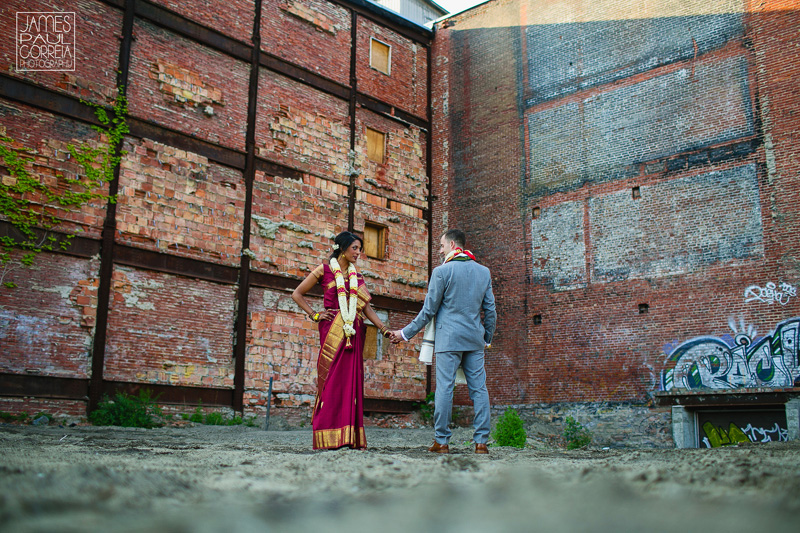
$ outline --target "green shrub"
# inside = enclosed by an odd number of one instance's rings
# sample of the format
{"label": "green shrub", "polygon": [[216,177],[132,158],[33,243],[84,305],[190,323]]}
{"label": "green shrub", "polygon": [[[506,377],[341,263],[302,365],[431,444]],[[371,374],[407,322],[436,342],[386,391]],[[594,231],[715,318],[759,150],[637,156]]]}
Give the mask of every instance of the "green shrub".
{"label": "green shrub", "polygon": [[106,396],[94,411],[90,413],[89,419],[92,424],[100,426],[110,426],[153,428],[161,426],[163,414],[161,408],[154,403],[157,398],[153,398],[150,390],[141,390],[138,396],[133,396],[123,393],[118,393],[112,401]]}
{"label": "green shrub", "polygon": [[495,446],[509,446],[519,448],[524,448],[527,438],[522,421],[515,409],[507,409],[499,419],[492,435],[495,441]]}
{"label": "green shrub", "polygon": [[567,450],[579,449],[588,446],[592,438],[591,432],[578,422],[571,416],[566,416],[563,435]]}
{"label": "green shrub", "polygon": [[225,425],[225,420],[222,414],[218,412],[211,412],[206,415],[204,423],[208,425]]}

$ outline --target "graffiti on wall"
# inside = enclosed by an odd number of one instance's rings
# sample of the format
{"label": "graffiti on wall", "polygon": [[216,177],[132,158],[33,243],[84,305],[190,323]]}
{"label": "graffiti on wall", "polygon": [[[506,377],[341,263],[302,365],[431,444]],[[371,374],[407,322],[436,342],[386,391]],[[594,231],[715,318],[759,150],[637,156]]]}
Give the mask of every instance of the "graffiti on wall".
{"label": "graffiti on wall", "polygon": [[744,293],[745,303],[758,302],[771,304],[776,302],[782,305],[786,305],[792,297],[796,297],[798,288],[782,281],[779,285],[769,281],[763,288],[757,285],[752,285],[746,288]]}
{"label": "graffiti on wall", "polygon": [[742,443],[759,442],[788,441],[788,430],[775,423],[772,427],[766,428],[758,426],[754,427],[752,424],[748,424],[743,428],[739,428],[735,423],[731,423],[727,430],[722,427],[715,426],[711,421],[704,423],[702,427],[704,434],[702,442],[706,447],[711,448]]}
{"label": "graffiti on wall", "polygon": [[733,408],[713,410],[698,410],[697,415],[697,426],[699,430],[699,445],[712,448],[743,443],[758,442],[788,441],[788,434],[786,412],[784,406],[765,406],[761,408],[751,407],[747,409],[739,409]]}
{"label": "graffiti on wall", "polygon": [[685,342],[669,353],[668,364],[671,368],[662,372],[662,390],[683,389],[723,389],[759,387],[791,387],[800,384],[800,363],[798,359],[798,332],[800,328],[800,318],[793,318],[780,323],[773,332],[758,339],[754,328],[740,328],[738,333],[732,320],[730,324],[735,334],[731,343],[719,337],[703,336]]}

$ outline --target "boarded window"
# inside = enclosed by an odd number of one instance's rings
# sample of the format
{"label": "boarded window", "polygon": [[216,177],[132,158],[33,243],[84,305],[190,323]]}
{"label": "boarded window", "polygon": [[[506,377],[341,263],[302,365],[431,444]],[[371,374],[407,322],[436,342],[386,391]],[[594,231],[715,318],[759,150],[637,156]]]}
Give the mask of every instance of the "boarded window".
{"label": "boarded window", "polygon": [[385,134],[367,127],[366,129],[367,139],[367,151],[368,159],[377,163],[383,164],[385,159]]}
{"label": "boarded window", "polygon": [[385,251],[385,236],[386,228],[379,225],[367,222],[364,229],[364,251],[369,258],[384,259]]}
{"label": "boarded window", "polygon": [[375,69],[385,74],[390,75],[391,73],[391,47],[388,45],[373,38],[371,38],[370,53],[370,66]]}
{"label": "boarded window", "polygon": [[376,326],[367,323],[367,329],[364,344],[363,359],[380,359],[379,354],[380,347],[378,340],[378,330]]}

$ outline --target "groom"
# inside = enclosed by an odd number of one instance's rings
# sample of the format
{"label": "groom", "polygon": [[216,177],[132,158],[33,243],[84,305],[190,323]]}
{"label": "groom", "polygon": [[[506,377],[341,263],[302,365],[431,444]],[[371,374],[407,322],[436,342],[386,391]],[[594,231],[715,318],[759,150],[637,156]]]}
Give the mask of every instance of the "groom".
{"label": "groom", "polygon": [[[462,365],[474,408],[474,430],[475,453],[488,454],[487,444],[490,430],[490,408],[484,365],[484,348],[490,347],[496,324],[496,310],[489,269],[477,263],[474,256],[465,249],[465,233],[454,228],[446,232],[440,239],[440,251],[444,256],[444,263],[433,270],[423,307],[415,319],[405,328],[391,332],[392,342],[408,341],[418,333],[435,317],[435,336],[436,384],[434,419],[435,441],[429,451],[439,453],[449,453],[450,424],[454,383],[457,369]],[[481,324],[481,310],[484,316]]]}

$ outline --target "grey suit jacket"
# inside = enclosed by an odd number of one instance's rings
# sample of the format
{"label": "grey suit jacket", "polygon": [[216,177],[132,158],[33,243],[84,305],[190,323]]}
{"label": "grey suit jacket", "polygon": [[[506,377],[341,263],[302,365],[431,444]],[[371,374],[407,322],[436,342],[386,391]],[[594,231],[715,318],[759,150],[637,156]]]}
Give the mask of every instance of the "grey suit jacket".
{"label": "grey suit jacket", "polygon": [[[492,341],[496,323],[496,310],[489,269],[473,261],[460,261],[454,260],[437,267],[433,270],[423,308],[412,322],[402,330],[404,336],[409,340],[422,330],[432,318],[436,318],[435,352],[481,350]],[[481,310],[484,314],[483,324],[480,316]]]}

